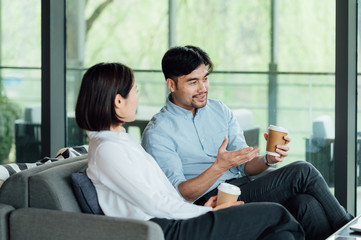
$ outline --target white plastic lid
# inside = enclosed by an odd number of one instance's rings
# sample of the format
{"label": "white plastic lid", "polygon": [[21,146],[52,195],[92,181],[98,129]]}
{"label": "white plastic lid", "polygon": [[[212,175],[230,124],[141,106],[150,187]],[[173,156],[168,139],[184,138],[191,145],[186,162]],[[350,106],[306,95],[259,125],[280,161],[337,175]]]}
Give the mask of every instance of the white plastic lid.
{"label": "white plastic lid", "polygon": [[273,156],[280,157],[280,154],[272,152],[266,151],[266,154],[269,155]]}
{"label": "white plastic lid", "polygon": [[241,193],[241,192],[240,188],[234,185],[227,183],[222,183],[218,186],[218,190],[219,190],[226,193],[233,195],[240,195]]}
{"label": "white plastic lid", "polygon": [[270,125],[268,129],[271,130],[277,131],[281,132],[288,133],[288,130],[285,128],[277,126],[271,125]]}

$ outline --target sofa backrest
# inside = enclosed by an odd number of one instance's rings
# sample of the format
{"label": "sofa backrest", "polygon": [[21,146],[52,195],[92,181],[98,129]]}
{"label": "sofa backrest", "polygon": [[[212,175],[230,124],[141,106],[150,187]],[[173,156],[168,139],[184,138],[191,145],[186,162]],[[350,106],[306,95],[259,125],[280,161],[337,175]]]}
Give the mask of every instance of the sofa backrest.
{"label": "sofa backrest", "polygon": [[87,155],[83,155],[81,156],[67,159],[63,159],[58,161],[31,168],[15,174],[8,178],[4,183],[0,189],[0,203],[8,204],[16,208],[24,208],[29,207],[29,187],[28,185],[29,177],[40,172],[62,165],[87,159]]}
{"label": "sofa backrest", "polygon": [[71,174],[79,171],[87,167],[87,159],[77,161],[73,162],[45,170],[38,173],[29,177],[29,207],[36,208],[41,208],[65,211],[72,212],[82,212],[77,201],[73,191],[71,179]]}

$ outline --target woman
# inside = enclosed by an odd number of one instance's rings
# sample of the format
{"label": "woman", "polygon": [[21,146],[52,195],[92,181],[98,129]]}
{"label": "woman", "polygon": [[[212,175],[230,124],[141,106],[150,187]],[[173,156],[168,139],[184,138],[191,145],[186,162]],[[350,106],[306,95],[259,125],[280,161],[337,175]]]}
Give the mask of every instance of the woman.
{"label": "woman", "polygon": [[106,216],[122,217],[152,221],[160,225],[164,233],[165,239],[243,239],[304,239],[304,234],[302,228],[286,209],[276,203],[259,203],[245,204],[241,202],[229,203],[216,206],[215,202],[216,196],[212,197],[204,206],[198,206],[184,201],[168,180],[153,158],[148,154],[144,150],[136,140],[126,133],[122,125],[135,120],[135,114],[138,102],[137,89],[131,69],[119,63],[100,63],[90,68],[83,77],[76,106],[76,121],[80,128],[88,131],[89,141],[88,165],[87,174],[92,181],[96,189],[100,206]]}

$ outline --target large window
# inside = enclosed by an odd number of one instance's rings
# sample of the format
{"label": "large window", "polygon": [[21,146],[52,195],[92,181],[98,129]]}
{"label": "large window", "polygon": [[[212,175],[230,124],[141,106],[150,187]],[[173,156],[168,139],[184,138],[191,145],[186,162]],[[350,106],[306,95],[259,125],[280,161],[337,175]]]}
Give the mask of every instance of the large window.
{"label": "large window", "polygon": [[[289,129],[293,140],[291,144],[292,150],[291,155],[284,164],[297,160],[308,160],[320,165],[332,184],[332,141],[324,145],[323,140],[314,142],[314,136],[324,139],[334,137],[334,110],[335,4],[327,0],[309,1],[279,1],[278,5],[272,6],[271,1],[175,1],[175,14],[171,17],[175,23],[175,45],[196,45],[207,51],[215,64],[215,72],[211,76],[210,96],[221,100],[234,110],[243,109],[251,111],[253,120],[252,124],[259,127],[258,141],[263,150],[265,146],[263,134],[269,124],[279,124]],[[80,22],[78,17],[68,17],[67,26],[80,26],[84,24],[88,27],[78,27],[86,32],[68,31],[68,49],[72,49],[68,54],[68,86],[77,86],[76,82],[80,82],[81,74],[76,77],[71,76],[71,68],[86,68],[98,62],[107,61],[121,61],[136,70],[136,79],[141,88],[139,112],[158,109],[164,104],[166,91],[165,82],[160,72],[160,63],[162,56],[168,47],[168,1],[133,1],[127,1],[133,7],[129,8],[115,1],[103,6],[101,1],[88,1],[81,6],[80,1],[67,0],[68,14],[80,14],[84,20]],[[77,87],[72,87],[68,92],[68,112],[73,111]],[[84,45],[79,48],[85,51],[72,58],[69,53],[74,53],[74,39],[83,39]],[[324,133],[313,133],[313,125],[321,124],[326,128]],[[97,18],[91,18],[100,5],[102,10]],[[316,163],[318,158],[328,158],[327,163]],[[274,108],[270,109],[268,103],[274,103]],[[82,63],[75,67],[73,63]],[[74,23],[71,19],[78,21]]]}
{"label": "large window", "polygon": [[[211,83],[209,97],[222,100],[236,113],[251,145],[259,145],[264,153],[265,143],[263,135],[270,123],[288,128],[292,140],[290,155],[279,167],[297,160],[309,161],[319,169],[332,189],[334,185],[335,101],[335,66],[336,32],[335,1],[325,0],[295,0],[291,1],[239,0],[220,1],[216,0],[185,1],[179,0],[143,1],[135,0],[121,1],[99,0],[66,0],[66,38],[66,91],[67,146],[79,145],[88,142],[84,132],[77,128],[74,119],[74,108],[79,87],[84,70],[96,63],[114,61],[123,63],[134,69],[136,80],[140,90],[140,101],[136,123],[129,127],[130,133],[140,140],[141,130],[152,115],[164,105],[167,92],[160,65],[162,56],[169,47],[175,45],[196,45],[208,52],[216,67],[210,77]],[[41,105],[41,1],[29,0],[6,1],[0,0],[1,21],[0,28],[0,74],[1,78],[0,123],[0,162],[36,160],[41,157]]]}

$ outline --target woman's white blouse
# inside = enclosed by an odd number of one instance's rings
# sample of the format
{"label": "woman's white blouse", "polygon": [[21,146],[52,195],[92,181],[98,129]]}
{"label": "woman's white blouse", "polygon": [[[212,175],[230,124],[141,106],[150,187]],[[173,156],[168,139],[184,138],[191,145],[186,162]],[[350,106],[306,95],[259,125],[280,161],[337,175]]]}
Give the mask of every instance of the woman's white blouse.
{"label": "woman's white blouse", "polygon": [[152,156],[147,153],[135,139],[126,133],[107,131],[102,131],[98,132],[87,132],[90,140],[88,156],[89,160],[87,172],[95,187],[97,192],[99,203],[105,215],[109,216],[122,217],[144,220],[148,220],[152,218],[183,219],[187,219],[201,215],[211,210],[211,207],[198,206],[185,201],[178,193],[171,184]]}

